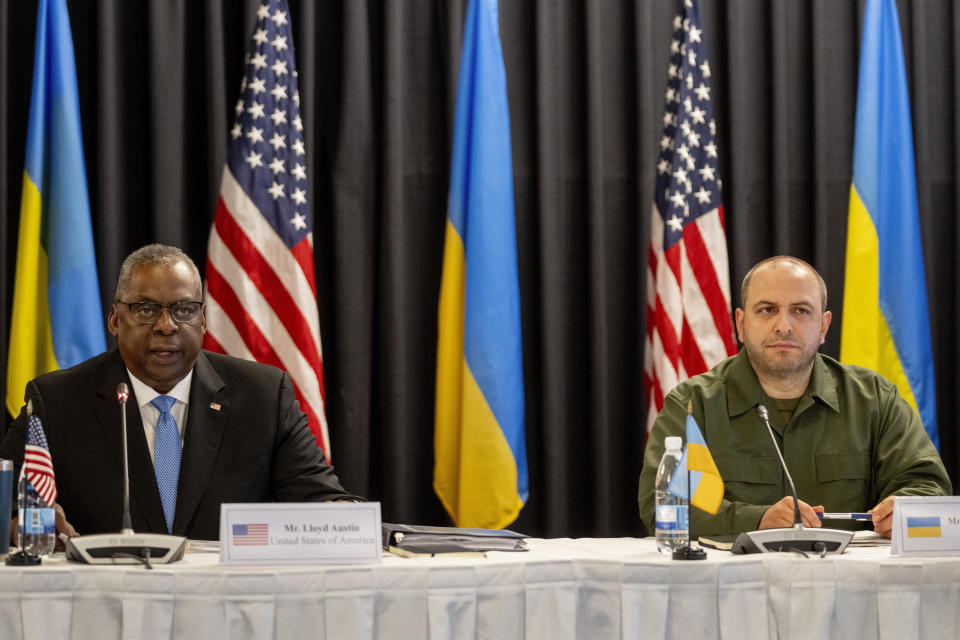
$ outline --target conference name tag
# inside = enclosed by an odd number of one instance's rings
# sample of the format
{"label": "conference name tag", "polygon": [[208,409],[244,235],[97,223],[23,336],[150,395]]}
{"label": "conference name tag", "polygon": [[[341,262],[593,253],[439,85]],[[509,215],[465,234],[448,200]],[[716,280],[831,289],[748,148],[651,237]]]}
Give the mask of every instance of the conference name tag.
{"label": "conference name tag", "polygon": [[342,502],[314,503],[238,503],[221,505],[220,534],[220,561],[224,563],[245,564],[356,564],[381,562],[381,511],[379,502],[352,503]]}
{"label": "conference name tag", "polygon": [[894,502],[891,555],[900,556],[933,556],[960,555],[960,496],[896,496]]}

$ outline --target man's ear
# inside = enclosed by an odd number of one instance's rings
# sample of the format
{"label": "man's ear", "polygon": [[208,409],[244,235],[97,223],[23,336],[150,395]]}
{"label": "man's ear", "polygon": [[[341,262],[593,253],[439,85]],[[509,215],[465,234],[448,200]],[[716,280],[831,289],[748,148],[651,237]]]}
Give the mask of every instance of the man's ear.
{"label": "man's ear", "polygon": [[829,311],[824,311],[821,321],[821,325],[820,344],[824,344],[826,335],[832,319],[832,313]]}
{"label": "man's ear", "polygon": [[112,335],[117,336],[118,334],[119,315],[117,306],[115,303],[111,308],[107,318],[107,325],[108,329]]}
{"label": "man's ear", "polygon": [[735,308],[735,321],[738,341],[739,339],[740,344],[744,343],[743,332],[743,323],[744,313],[741,308]]}

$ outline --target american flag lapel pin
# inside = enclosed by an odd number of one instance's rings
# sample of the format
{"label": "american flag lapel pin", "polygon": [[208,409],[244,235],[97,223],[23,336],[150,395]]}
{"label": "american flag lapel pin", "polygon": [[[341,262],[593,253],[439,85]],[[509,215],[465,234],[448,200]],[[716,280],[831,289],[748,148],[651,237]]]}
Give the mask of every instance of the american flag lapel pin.
{"label": "american flag lapel pin", "polygon": [[210,406],[211,409],[216,411],[220,411],[221,407],[220,403],[211,402],[209,406]]}

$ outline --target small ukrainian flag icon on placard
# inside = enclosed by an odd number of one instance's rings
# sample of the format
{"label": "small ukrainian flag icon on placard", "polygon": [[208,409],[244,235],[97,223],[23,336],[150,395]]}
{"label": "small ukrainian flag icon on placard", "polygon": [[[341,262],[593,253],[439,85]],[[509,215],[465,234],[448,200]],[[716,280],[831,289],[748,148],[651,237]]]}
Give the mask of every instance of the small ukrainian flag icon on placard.
{"label": "small ukrainian flag icon on placard", "polygon": [[934,517],[907,517],[907,537],[912,538],[926,537],[929,538],[937,538],[941,537],[941,523],[939,515]]}

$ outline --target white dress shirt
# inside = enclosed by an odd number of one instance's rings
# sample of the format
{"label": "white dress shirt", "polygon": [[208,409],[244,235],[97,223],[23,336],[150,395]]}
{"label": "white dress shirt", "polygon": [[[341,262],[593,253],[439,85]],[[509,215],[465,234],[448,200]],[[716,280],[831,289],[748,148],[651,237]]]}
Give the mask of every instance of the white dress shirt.
{"label": "white dress shirt", "polygon": [[172,396],[176,401],[170,410],[176,422],[182,448],[193,371],[192,370],[166,394],[161,394],[137,378],[127,369],[132,384],[134,396],[138,404],[151,460],[154,460],[154,436],[157,422],[160,416],[160,411],[151,404],[152,400],[160,395]]}

